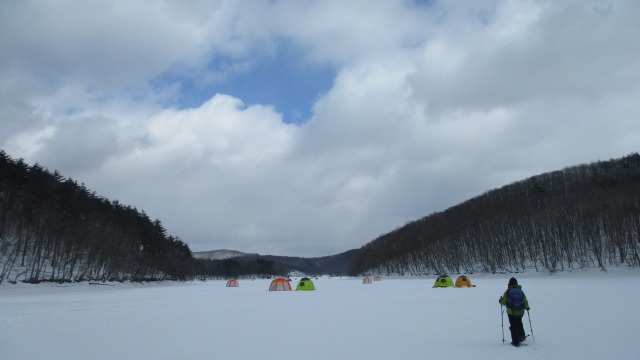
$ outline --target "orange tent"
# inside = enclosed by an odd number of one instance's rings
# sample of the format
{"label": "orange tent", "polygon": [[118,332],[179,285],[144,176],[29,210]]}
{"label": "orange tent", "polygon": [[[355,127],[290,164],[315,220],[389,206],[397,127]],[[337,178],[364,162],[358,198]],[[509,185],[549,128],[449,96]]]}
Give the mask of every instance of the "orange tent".
{"label": "orange tent", "polygon": [[269,289],[269,291],[290,291],[293,289],[292,288],[289,281],[281,277],[274,279],[271,283]]}
{"label": "orange tent", "polygon": [[475,287],[475,285],[472,285],[470,279],[466,276],[462,275],[457,278],[455,283],[455,287]]}
{"label": "orange tent", "polygon": [[364,278],[363,280],[363,284],[372,284],[372,280],[371,279],[367,277],[368,278]]}
{"label": "orange tent", "polygon": [[234,279],[229,279],[226,284],[226,287],[238,287],[239,285],[238,281]]}
{"label": "orange tent", "polygon": [[374,278],[374,281],[381,281],[381,277],[380,275],[376,275]]}

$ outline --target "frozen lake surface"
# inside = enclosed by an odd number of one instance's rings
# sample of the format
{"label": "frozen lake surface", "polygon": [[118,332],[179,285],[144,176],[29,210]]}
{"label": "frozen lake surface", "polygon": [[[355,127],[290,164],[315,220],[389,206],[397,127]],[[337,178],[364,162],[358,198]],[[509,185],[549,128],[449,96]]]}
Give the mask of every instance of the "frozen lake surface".
{"label": "frozen lake surface", "polygon": [[[638,359],[638,334],[640,319],[640,269],[615,269],[606,273],[594,270],[555,274],[537,273],[515,274],[530,302],[530,312],[534,338],[529,337],[525,347],[515,348],[509,345],[508,319],[504,314],[504,345],[502,341],[502,319],[498,300],[512,275],[469,275],[475,288],[432,288],[436,276],[420,277],[385,277],[370,285],[364,285],[361,278],[313,278],[317,291],[268,292],[270,280],[240,280],[238,288],[227,288],[224,281],[96,285],[87,284],[53,285],[3,284],[0,289],[0,359],[137,359],[403,359],[564,359]],[[529,320],[525,314],[524,323],[527,334],[531,333]]]}

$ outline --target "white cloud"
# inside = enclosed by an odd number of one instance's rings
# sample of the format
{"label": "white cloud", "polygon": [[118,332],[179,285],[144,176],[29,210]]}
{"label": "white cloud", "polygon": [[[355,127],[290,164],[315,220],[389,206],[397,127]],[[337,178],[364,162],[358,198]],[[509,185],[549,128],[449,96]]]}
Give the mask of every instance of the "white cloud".
{"label": "white cloud", "polygon": [[3,58],[4,64],[48,79],[56,84],[83,80],[94,86],[121,86],[138,82],[163,69],[175,59],[177,53],[185,51],[191,42],[189,34],[185,34],[176,21],[167,21],[167,16],[160,11],[161,6],[150,6],[140,10],[136,2],[103,2],[97,1],[77,2],[30,2],[6,5],[4,7],[21,7],[6,17],[7,22],[2,26],[8,50]]}
{"label": "white cloud", "polygon": [[[640,84],[639,26],[640,5],[633,1],[573,1],[433,2],[423,7],[406,2],[283,1],[103,2],[35,2],[1,3],[0,106],[0,145],[13,156],[39,162],[83,182],[102,195],[131,204],[162,220],[169,231],[191,244],[194,250],[233,248],[243,251],[292,255],[325,255],[357,247],[400,225],[514,180],[579,163],[621,156],[638,149],[640,126],[637,119]],[[233,94],[218,94],[194,109],[174,109],[161,105],[184,90],[176,86],[154,87],[149,83],[167,73],[182,73],[205,84],[216,78],[249,71],[259,59],[272,58],[282,41],[302,49],[300,63],[330,64],[338,70],[331,89],[315,103],[313,119],[301,126],[286,125],[270,104],[246,106]]]}

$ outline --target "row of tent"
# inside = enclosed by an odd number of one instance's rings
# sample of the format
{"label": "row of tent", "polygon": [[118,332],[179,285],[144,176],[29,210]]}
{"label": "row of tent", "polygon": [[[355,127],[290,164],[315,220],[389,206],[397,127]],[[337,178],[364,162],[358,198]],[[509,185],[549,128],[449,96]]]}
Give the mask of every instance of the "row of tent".
{"label": "row of tent", "polygon": [[[372,284],[372,279],[367,277],[363,279],[363,284]],[[378,275],[374,277],[373,281],[381,281],[381,276]]]}
{"label": "row of tent", "polygon": [[475,287],[475,285],[472,285],[471,280],[467,276],[463,275],[459,276],[456,280],[454,285],[453,279],[447,275],[440,275],[436,280],[433,287],[436,288],[436,287],[440,288],[445,287]]}
{"label": "row of tent", "polygon": [[[269,291],[291,291],[292,289],[290,282],[286,278],[279,277],[272,281],[269,287]],[[301,290],[303,291],[316,290],[314,284],[311,279],[305,277],[300,279],[295,290],[297,291]],[[234,279],[231,279],[227,281],[226,287],[238,287],[239,285],[238,281]]]}
{"label": "row of tent", "polygon": [[[454,283],[452,279],[447,275],[440,275],[436,280],[433,287],[439,287],[437,288],[446,287],[475,287],[467,276],[463,275],[459,276]],[[372,284],[372,279],[366,276],[363,280],[363,284]],[[380,281],[381,277],[379,275],[374,277],[374,281]]]}
{"label": "row of tent", "polygon": [[[475,287],[467,276],[463,275],[459,276],[454,283],[450,276],[446,275],[441,275],[436,280],[433,287],[435,288],[452,287]],[[280,277],[273,280],[272,281],[269,287],[269,291],[291,291],[292,289],[290,282],[284,278]],[[295,290],[297,291],[301,290],[303,291],[316,290],[313,281],[309,278],[303,276],[298,283]],[[226,287],[238,287],[239,285],[238,281],[234,279],[231,279],[227,281]],[[363,284],[372,284],[372,279],[367,277],[363,279]],[[381,277],[378,275],[374,277],[374,281],[381,281]]]}
{"label": "row of tent", "polygon": [[[292,289],[290,282],[286,279],[281,277],[273,280],[272,281],[269,288],[269,291],[291,291]],[[300,290],[305,291],[316,290],[314,284],[311,279],[307,277],[302,277],[298,283],[295,290],[300,292]]]}

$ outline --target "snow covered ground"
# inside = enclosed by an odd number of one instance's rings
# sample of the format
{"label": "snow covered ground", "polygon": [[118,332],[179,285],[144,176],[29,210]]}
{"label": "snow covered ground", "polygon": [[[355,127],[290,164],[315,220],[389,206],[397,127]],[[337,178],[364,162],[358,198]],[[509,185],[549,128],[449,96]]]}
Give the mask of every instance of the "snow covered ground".
{"label": "snow covered ground", "polygon": [[[615,269],[608,272],[595,271],[564,273],[553,275],[538,273],[515,274],[529,299],[534,339],[529,336],[527,347],[515,348],[509,345],[508,320],[504,316],[504,345],[502,339],[500,304],[496,301],[505,289],[510,275],[469,275],[476,288],[431,288],[436,276],[417,278],[384,278],[379,282],[364,286],[360,278],[321,278],[314,281],[318,291],[268,292],[269,280],[240,280],[239,288],[226,288],[224,281],[148,284],[118,284],[111,286],[82,284],[50,285],[3,284],[0,288],[0,358],[5,359],[315,359],[519,359],[639,359],[638,332],[640,328],[640,269]],[[531,333],[526,315],[524,321],[526,332]]]}

